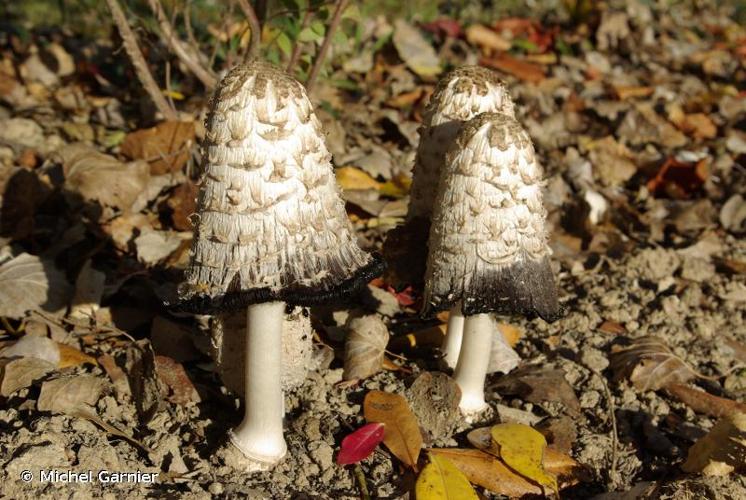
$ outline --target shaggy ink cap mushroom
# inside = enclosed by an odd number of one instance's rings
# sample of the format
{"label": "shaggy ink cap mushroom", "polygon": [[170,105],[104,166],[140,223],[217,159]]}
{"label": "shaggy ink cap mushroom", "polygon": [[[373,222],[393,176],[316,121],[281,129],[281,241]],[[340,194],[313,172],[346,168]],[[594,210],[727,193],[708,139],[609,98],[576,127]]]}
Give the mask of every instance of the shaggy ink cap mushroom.
{"label": "shaggy ink cap mushroom", "polygon": [[226,75],[215,92],[207,119],[204,149],[204,167],[195,218],[194,237],[190,263],[179,291],[181,309],[204,313],[235,309],[254,303],[277,301],[306,306],[343,296],[362,286],[383,271],[380,259],[361,250],[347,216],[333,173],[330,154],[325,144],[323,131],[302,85],[286,73],[265,62],[255,61],[237,66]]}
{"label": "shaggy ink cap mushroom", "polygon": [[537,315],[549,321],[557,319],[559,312],[556,285],[549,261],[550,251],[546,226],[546,212],[542,202],[543,172],[536,159],[532,142],[527,133],[512,116],[495,113],[484,113],[465,123],[448,155],[441,177],[429,238],[429,253],[425,280],[424,313],[450,308],[460,302],[463,316],[485,313]]}
{"label": "shaggy ink cap mushroom", "polygon": [[494,71],[480,66],[464,66],[453,70],[440,79],[423,115],[423,123],[420,129],[420,142],[416,153],[408,212],[405,224],[394,229],[388,233],[384,248],[390,269],[387,277],[390,281],[421,285],[424,276],[427,251],[426,245],[436,192],[447,152],[451,147],[463,123],[483,112],[496,112],[514,116],[514,106],[506,86]]}
{"label": "shaggy ink cap mushroom", "polygon": [[233,68],[218,85],[207,118],[203,161],[204,168],[198,200],[190,264],[179,292],[182,308],[204,314],[246,307],[246,338],[244,346],[244,418],[240,424],[229,432],[229,443],[219,451],[227,463],[249,472],[265,470],[280,462],[288,450],[283,435],[283,329],[287,304],[304,306],[347,295],[381,272],[381,260],[360,250],[337,187],[323,133],[302,85],[284,72],[264,62],[254,61]]}
{"label": "shaggy ink cap mushroom", "polygon": [[468,121],[459,132],[441,172],[430,232],[423,312],[451,308],[451,314],[463,315],[462,326],[452,328],[451,322],[443,347],[449,364],[457,357],[454,378],[463,393],[459,406],[468,420],[479,414],[487,407],[484,396],[484,382],[489,369],[495,326],[491,313],[539,315],[548,320],[556,319],[559,313],[556,287],[548,257],[550,253],[545,225],[546,213],[542,203],[542,171],[537,162],[529,136],[512,116],[498,113],[483,113]]}

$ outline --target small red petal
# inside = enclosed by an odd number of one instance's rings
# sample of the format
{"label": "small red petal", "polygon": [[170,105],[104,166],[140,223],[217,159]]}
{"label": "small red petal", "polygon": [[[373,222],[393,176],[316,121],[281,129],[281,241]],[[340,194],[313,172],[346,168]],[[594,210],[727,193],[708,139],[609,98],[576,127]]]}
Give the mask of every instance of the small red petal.
{"label": "small red petal", "polygon": [[348,435],[342,440],[340,450],[336,460],[338,465],[346,465],[356,463],[370,456],[374,450],[382,441],[384,437],[384,423],[369,423],[360,428]]}

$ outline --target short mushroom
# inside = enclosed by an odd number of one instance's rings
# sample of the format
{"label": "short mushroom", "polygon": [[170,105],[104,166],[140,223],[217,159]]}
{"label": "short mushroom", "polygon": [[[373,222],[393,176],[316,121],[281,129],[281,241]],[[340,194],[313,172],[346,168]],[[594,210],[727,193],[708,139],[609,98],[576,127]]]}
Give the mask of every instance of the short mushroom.
{"label": "short mushroom", "polygon": [[463,337],[454,376],[462,391],[461,409],[467,415],[478,413],[485,407],[484,384],[489,362],[494,325],[491,313],[537,315],[551,322],[560,315],[556,287],[549,259],[550,251],[545,223],[546,214],[542,201],[542,169],[537,162],[530,136],[511,115],[485,112],[467,122],[459,132],[443,166],[430,230],[423,313],[460,306],[463,317]]}
{"label": "short mushroom", "polygon": [[[451,147],[463,123],[483,112],[495,112],[514,116],[514,106],[506,86],[494,71],[480,66],[462,66],[446,74],[438,83],[423,116],[423,124],[420,130],[420,142],[416,154],[408,212],[405,223],[389,232],[384,245],[384,251],[388,264],[387,280],[396,286],[403,283],[422,286],[427,256],[427,242],[437,187],[447,152]],[[451,311],[447,332],[441,349],[444,355],[444,360],[451,368],[455,367],[459,352],[464,320],[457,304]]]}
{"label": "short mushroom", "polygon": [[181,309],[207,314],[246,308],[245,379],[245,414],[242,423],[230,432],[225,454],[239,459],[239,466],[250,471],[267,469],[281,460],[287,451],[283,435],[282,344],[283,320],[287,306],[307,306],[350,294],[383,271],[380,259],[360,250],[342,202],[321,127],[302,85],[286,73],[265,62],[255,61],[237,66],[226,75],[216,89],[206,122],[203,166],[190,263],[179,291]]}

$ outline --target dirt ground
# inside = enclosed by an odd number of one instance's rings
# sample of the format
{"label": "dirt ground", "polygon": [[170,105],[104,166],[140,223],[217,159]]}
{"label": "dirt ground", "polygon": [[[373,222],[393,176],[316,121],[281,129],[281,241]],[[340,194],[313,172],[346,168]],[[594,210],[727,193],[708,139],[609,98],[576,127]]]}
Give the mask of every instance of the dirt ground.
{"label": "dirt ground", "polygon": [[[426,409],[415,412],[427,434],[426,447],[468,447],[468,430],[500,421],[522,421],[541,429],[587,470],[583,481],[562,491],[562,498],[746,499],[746,478],[736,473],[717,478],[681,472],[690,446],[718,420],[665,390],[642,390],[612,363],[616,350],[646,336],[660,337],[676,356],[701,375],[690,384],[724,400],[743,402],[746,390],[746,35],[728,4],[611,1],[584,25],[549,16],[530,20],[533,45],[552,40],[551,47],[499,59],[485,51],[484,42],[444,36],[435,28],[421,28],[443,66],[480,63],[497,68],[516,102],[517,118],[529,131],[544,169],[553,258],[564,315],[554,323],[516,317],[498,318],[520,332],[515,349],[523,361],[514,374],[490,374],[486,393],[490,409],[479,423],[444,425]],[[64,305],[4,316],[3,347],[25,335],[49,338],[82,354],[0,398],[0,498],[195,498],[361,498],[353,469],[334,463],[342,438],[365,422],[361,403],[371,389],[406,395],[413,407],[421,396],[410,388],[421,373],[440,370],[436,349],[426,343],[389,354],[399,370],[383,370],[353,385],[343,383],[344,323],[351,309],[381,316],[394,339],[438,323],[417,315],[421,290],[408,290],[406,298],[377,280],[356,300],[311,310],[319,368],[285,395],[287,458],[272,471],[247,475],[224,464],[217,451],[241,417],[238,399],[222,386],[210,353],[210,318],[171,312],[162,302],[172,296],[187,261],[190,230],[180,205],[193,196],[194,157],[176,171],[149,173],[126,208],[105,206],[89,180],[71,181],[74,162],[62,148],[77,142],[118,159],[129,158],[112,136],[138,129],[138,107],[125,92],[103,98],[105,84],[74,75],[43,81],[29,48],[17,49],[5,36],[0,73],[0,192],[2,197],[0,257],[0,302],[27,300],[8,291],[8,263],[25,251],[46,269],[46,305],[54,301],[55,290],[66,288]],[[391,41],[378,48],[372,34],[358,58],[334,59],[334,70],[357,83],[357,91],[344,90],[321,81],[314,94],[336,167],[351,167],[375,180],[378,187],[351,190],[340,176],[349,214],[366,249],[380,250],[386,233],[406,215],[407,194],[379,189],[410,175],[421,112],[435,83],[407,65],[407,53]],[[361,466],[372,498],[407,498],[416,477],[381,446]],[[44,482],[37,480],[40,469],[160,473],[156,482]],[[50,403],[41,384],[57,378],[80,379],[97,386],[86,413],[66,405],[64,391]],[[366,21],[365,33],[379,33],[398,25],[381,18]],[[190,113],[200,138],[199,106],[189,101]],[[12,64],[26,65],[25,80],[13,80]],[[85,300],[80,297],[100,277],[100,292]],[[113,45],[90,49],[111,62]],[[77,318],[65,305],[74,305],[94,304]],[[76,58],[85,51],[62,40],[61,45]],[[23,470],[37,474],[32,482],[20,481]],[[319,348],[322,343],[335,349],[336,358]],[[483,498],[502,498],[479,487]]]}

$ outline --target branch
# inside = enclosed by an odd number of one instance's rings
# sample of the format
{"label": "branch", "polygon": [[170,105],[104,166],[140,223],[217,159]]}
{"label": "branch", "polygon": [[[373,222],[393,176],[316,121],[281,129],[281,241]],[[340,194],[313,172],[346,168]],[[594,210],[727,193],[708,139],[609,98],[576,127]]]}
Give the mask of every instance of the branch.
{"label": "branch", "polygon": [[135,37],[117,0],[106,0],[120,35],[123,41],[123,45],[139,80],[154,103],[156,107],[167,120],[177,120],[177,115],[174,109],[170,107],[154,79],[140,50]]}
{"label": "branch", "polygon": [[161,31],[172,51],[191,72],[209,89],[214,88],[217,83],[217,79],[213,72],[208,69],[202,67],[199,61],[199,56],[190,52],[188,47],[179,39],[167,17],[159,0],[147,0],[148,5],[155,15]]}
{"label": "branch", "polygon": [[317,78],[327,53],[331,44],[332,38],[341,20],[341,17],[348,4],[348,0],[337,0],[333,17],[328,27],[326,35],[319,50],[319,51],[306,83],[306,88],[308,92],[310,92]]}
{"label": "branch", "polygon": [[[296,38],[291,56],[286,69],[287,72],[292,74],[292,70],[299,60],[302,49],[302,43]],[[312,16],[312,11],[310,8],[306,10],[302,19],[301,24],[299,29],[299,33],[303,31],[308,25]]]}
{"label": "branch", "polygon": [[259,52],[261,37],[261,25],[256,12],[249,1],[250,0],[238,0],[238,3],[248,21],[251,33],[251,38],[250,45],[244,57],[244,61],[247,62],[257,57]]}

